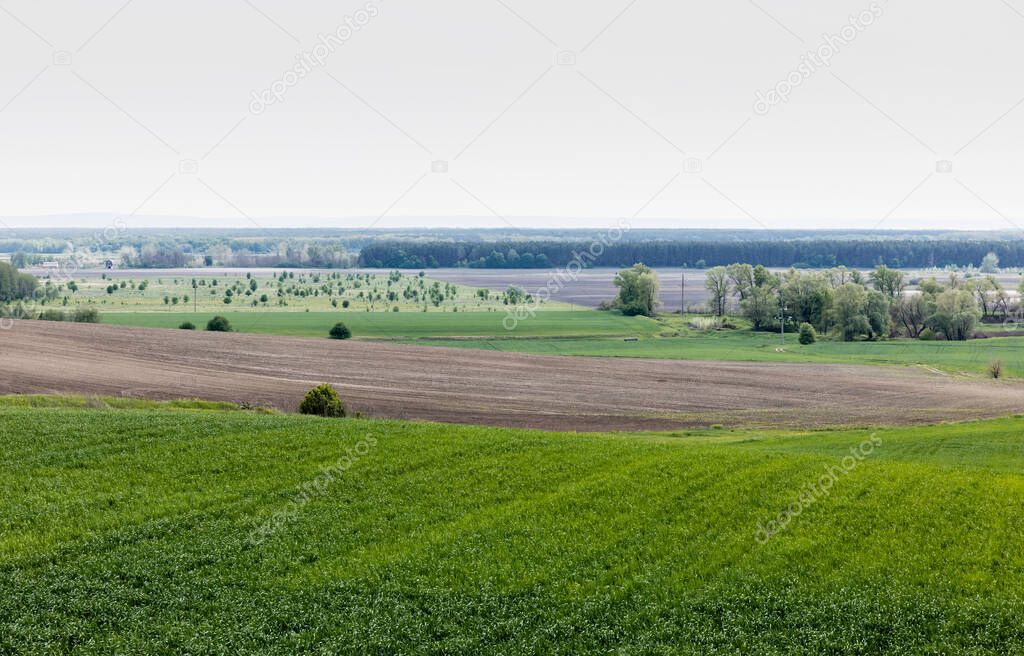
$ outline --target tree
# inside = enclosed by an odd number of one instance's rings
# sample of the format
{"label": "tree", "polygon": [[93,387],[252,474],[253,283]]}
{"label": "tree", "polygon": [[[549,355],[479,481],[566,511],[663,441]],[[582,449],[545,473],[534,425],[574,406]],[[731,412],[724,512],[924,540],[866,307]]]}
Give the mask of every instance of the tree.
{"label": "tree", "polygon": [[639,315],[646,316],[654,316],[658,302],[659,283],[657,277],[650,268],[641,263],[637,263],[633,267],[619,271],[614,280],[615,286],[619,288],[619,294],[614,304],[625,314],[629,316]]}
{"label": "tree", "polygon": [[769,330],[777,327],[776,316],[779,309],[779,298],[775,290],[767,286],[755,286],[749,293],[746,299],[741,302],[741,309],[747,319],[751,322],[753,330]]}
{"label": "tree", "polygon": [[754,268],[749,264],[734,263],[726,267],[728,278],[735,291],[739,296],[741,301],[745,300],[757,283],[756,281]]}
{"label": "tree", "polygon": [[767,268],[762,265],[758,265],[753,269],[755,287],[767,287],[772,289],[776,289],[780,283],[779,277],[770,272]]}
{"label": "tree", "polygon": [[894,269],[890,269],[884,265],[881,265],[869,274],[869,278],[875,289],[885,295],[890,301],[894,302],[903,292],[906,286],[905,278],[903,273]]}
{"label": "tree", "polygon": [[718,266],[710,269],[706,271],[705,286],[710,295],[709,302],[712,310],[716,316],[723,316],[726,312],[728,299],[730,294],[729,272],[726,267]]}
{"label": "tree", "polygon": [[990,306],[993,302],[992,292],[998,292],[1001,287],[993,275],[985,278],[975,279],[966,282],[962,287],[971,292],[974,296],[981,311],[982,317],[987,317],[990,313]]}
{"label": "tree", "polygon": [[971,293],[964,289],[947,289],[936,297],[934,314],[928,319],[928,325],[934,330],[940,332],[949,340],[963,341],[970,338],[976,325],[980,318],[981,313],[975,300]]}
{"label": "tree", "polygon": [[999,258],[995,253],[990,251],[983,257],[979,269],[981,273],[988,274],[992,274],[998,272],[999,268]]}
{"label": "tree", "polygon": [[330,338],[342,340],[351,338],[352,335],[350,330],[343,322],[338,322],[330,329],[329,334]]}
{"label": "tree", "polygon": [[799,325],[799,336],[798,340],[801,345],[807,345],[815,343],[817,339],[817,335],[814,327],[810,324],[805,322]]}
{"label": "tree", "polygon": [[885,336],[889,334],[891,329],[890,300],[888,296],[876,290],[867,292],[867,302],[865,310],[869,325],[870,324],[869,339],[875,339],[881,336]]}
{"label": "tree", "polygon": [[828,310],[832,303],[832,297],[834,293],[826,277],[818,274],[805,274],[792,270],[786,274],[786,279],[782,287],[783,297],[789,312],[797,322],[804,322],[811,323],[821,332],[826,330],[829,317]]}
{"label": "tree", "polygon": [[347,407],[341,400],[335,390],[328,384],[321,384],[308,392],[300,404],[299,409],[301,414],[335,418],[347,416]]}
{"label": "tree", "polygon": [[908,337],[918,338],[926,326],[926,320],[929,316],[928,299],[924,293],[903,295],[892,304],[890,311],[895,321],[905,330]]}
{"label": "tree", "polygon": [[851,341],[861,335],[871,332],[872,327],[867,317],[868,295],[863,286],[853,283],[846,283],[836,289],[832,305],[832,319],[845,341]]}

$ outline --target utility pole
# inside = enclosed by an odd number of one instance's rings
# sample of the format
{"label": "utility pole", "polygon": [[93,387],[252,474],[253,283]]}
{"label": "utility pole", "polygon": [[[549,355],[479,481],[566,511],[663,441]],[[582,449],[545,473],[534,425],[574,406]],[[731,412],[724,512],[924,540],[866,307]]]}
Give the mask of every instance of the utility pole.
{"label": "utility pole", "polygon": [[680,313],[682,319],[685,313],[685,266],[681,273],[681,308]]}

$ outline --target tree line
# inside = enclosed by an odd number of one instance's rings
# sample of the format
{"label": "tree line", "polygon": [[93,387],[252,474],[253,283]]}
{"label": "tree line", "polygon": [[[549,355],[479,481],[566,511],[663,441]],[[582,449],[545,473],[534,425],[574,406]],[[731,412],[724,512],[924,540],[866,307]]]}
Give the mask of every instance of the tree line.
{"label": "tree line", "polygon": [[1019,300],[1010,294],[994,276],[961,277],[953,272],[944,283],[932,278],[917,281],[917,289],[912,290],[905,273],[882,265],[865,275],[842,267],[813,272],[792,269],[781,274],[772,273],[762,266],[736,263],[708,269],[705,284],[709,294],[710,309],[721,317],[736,305],[755,330],[780,330],[782,323],[811,326],[816,332],[831,333],[847,341],[861,338],[874,339],[899,336],[928,339],[966,340],[972,337],[978,322],[986,318],[1005,319],[1020,311]]}
{"label": "tree line", "polygon": [[31,298],[38,287],[39,283],[35,277],[26,273],[20,273],[10,263],[0,262],[0,303],[7,303]]}
{"label": "tree line", "polygon": [[[1024,266],[1024,240],[968,240],[855,238],[851,239],[810,238],[787,240],[671,240],[621,241],[603,247],[590,266],[624,267],[640,261],[651,267],[680,267],[703,268],[741,262],[773,268],[826,268],[840,265],[865,268],[883,265],[893,268],[916,268],[977,265],[988,253],[994,253],[1006,267]],[[590,242],[563,240],[518,240],[514,241],[383,241],[365,245],[360,253],[359,265],[372,268],[426,268],[449,267],[498,268],[545,268],[565,266],[590,246]]]}

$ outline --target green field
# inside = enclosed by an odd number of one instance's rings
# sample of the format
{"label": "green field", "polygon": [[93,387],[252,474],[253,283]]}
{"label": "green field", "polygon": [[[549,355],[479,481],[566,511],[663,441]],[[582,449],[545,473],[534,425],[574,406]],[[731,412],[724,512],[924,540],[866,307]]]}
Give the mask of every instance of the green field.
{"label": "green field", "polygon": [[[261,312],[294,312],[339,310],[381,312],[400,311],[409,312],[503,311],[507,308],[505,290],[486,290],[432,279],[423,275],[381,272],[376,274],[354,273],[343,270],[325,270],[313,273],[282,270],[276,276],[227,274],[208,274],[191,277],[175,271],[154,269],[144,275],[132,276],[116,271],[102,273],[100,278],[82,278],[77,280],[40,278],[40,283],[46,291],[46,300],[40,304],[40,309],[94,308],[102,312],[161,312],[172,313],[188,310],[203,312],[238,311]],[[547,301],[537,304],[537,310],[567,310],[572,307],[563,303]]]}
{"label": "green field", "polygon": [[575,435],[390,421],[330,420],[218,410],[45,408],[38,398],[30,404],[0,401],[0,430],[6,439],[0,486],[0,653],[277,653],[736,654],[1017,653],[1024,642],[1024,418],[878,431],[877,448],[763,545],[757,529],[796,501],[805,489],[872,435],[863,431],[805,433],[709,431],[660,435]]}
{"label": "green field", "polygon": [[624,357],[667,359],[821,363],[925,366],[956,374],[984,374],[992,360],[1002,361],[1004,375],[1010,377],[1024,377],[1024,337],[1006,337],[956,342],[898,339],[874,342],[820,341],[811,345],[800,345],[794,335],[787,336],[785,349],[780,352],[781,344],[779,335],[738,330],[717,333],[684,335],[677,337],[652,337],[633,342],[598,337],[578,339],[484,340],[437,340],[433,345],[558,355]]}
{"label": "green field", "polygon": [[[237,331],[295,336],[326,337],[331,326],[341,320],[351,329],[355,338],[377,338],[485,337],[502,338],[522,337],[629,336],[654,335],[660,327],[652,320],[641,317],[629,317],[603,312],[546,310],[527,320],[516,323],[513,331],[506,330],[503,324],[506,312],[410,312],[406,313],[360,312],[217,312],[227,318]],[[190,321],[201,330],[214,313],[163,312],[159,313],[103,313],[100,318],[104,323],[147,327],[176,328],[184,321]]]}
{"label": "green field", "polygon": [[[778,334],[749,331],[739,322],[738,329],[706,332],[686,328],[678,317],[655,320],[590,310],[571,311],[547,309],[515,324],[515,330],[505,330],[506,311],[446,312],[367,312],[363,311],[301,312],[220,311],[238,331],[308,337],[326,337],[328,329],[339,320],[347,324],[356,338],[405,340],[414,343],[429,340],[431,345],[541,354],[695,360],[822,363],[926,366],[954,374],[984,375],[992,361],[1001,361],[1004,377],[1024,377],[1024,337],[1005,337],[954,342],[901,339],[849,342],[823,339],[812,345],[798,345],[795,334],[787,334],[784,349]],[[200,330],[215,312],[177,312],[105,312],[100,316],[103,323],[176,329],[183,321],[192,321]]]}

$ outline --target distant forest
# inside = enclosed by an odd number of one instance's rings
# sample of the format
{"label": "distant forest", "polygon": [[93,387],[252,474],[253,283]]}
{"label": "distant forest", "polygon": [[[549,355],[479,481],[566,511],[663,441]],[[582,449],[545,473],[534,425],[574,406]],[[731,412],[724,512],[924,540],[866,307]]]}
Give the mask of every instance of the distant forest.
{"label": "distant forest", "polygon": [[568,265],[580,253],[593,252],[597,257],[581,259],[586,266],[624,267],[639,262],[655,267],[681,266],[700,268],[743,262],[770,267],[818,268],[843,265],[849,267],[874,267],[882,264],[897,268],[911,268],[978,265],[987,253],[995,252],[1002,267],[1024,267],[1024,240],[880,239],[812,239],[787,240],[730,240],[726,241],[684,240],[623,241],[593,248],[591,242],[558,240],[472,241],[383,241],[365,245],[360,253],[359,265],[372,268],[428,268],[451,267],[492,268],[548,268]]}

